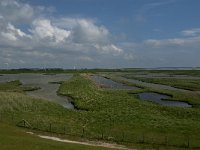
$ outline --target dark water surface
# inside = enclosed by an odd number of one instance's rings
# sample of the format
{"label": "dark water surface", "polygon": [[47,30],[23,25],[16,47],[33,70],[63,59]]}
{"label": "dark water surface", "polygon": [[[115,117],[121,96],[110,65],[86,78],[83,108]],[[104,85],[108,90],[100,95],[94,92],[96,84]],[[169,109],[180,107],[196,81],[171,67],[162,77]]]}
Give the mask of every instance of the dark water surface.
{"label": "dark water surface", "polygon": [[193,106],[185,102],[176,101],[166,100],[171,98],[172,97],[165,95],[156,93],[146,92],[144,93],[140,93],[138,94],[140,99],[143,100],[155,102],[162,105],[172,106],[181,107],[191,107]]}
{"label": "dark water surface", "polygon": [[137,90],[140,88],[132,86],[128,86],[118,82],[116,82],[110,79],[100,76],[96,75],[92,75],[91,78],[93,80],[97,83],[103,85],[108,88],[116,89],[127,90]]}

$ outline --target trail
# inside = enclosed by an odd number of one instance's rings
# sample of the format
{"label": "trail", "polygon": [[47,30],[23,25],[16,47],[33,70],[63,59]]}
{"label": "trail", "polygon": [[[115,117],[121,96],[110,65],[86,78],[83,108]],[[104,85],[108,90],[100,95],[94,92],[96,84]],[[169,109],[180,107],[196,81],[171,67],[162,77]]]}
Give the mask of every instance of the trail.
{"label": "trail", "polygon": [[[134,150],[132,149],[128,148],[122,145],[107,143],[103,142],[89,141],[85,142],[75,141],[65,139],[57,138],[59,137],[48,136],[40,135],[36,135],[37,136],[41,138],[55,141],[67,143],[78,144],[84,145],[98,147],[96,146],[101,147],[110,148],[114,149],[125,150]],[[35,135],[35,134],[32,132],[25,132],[29,134]]]}

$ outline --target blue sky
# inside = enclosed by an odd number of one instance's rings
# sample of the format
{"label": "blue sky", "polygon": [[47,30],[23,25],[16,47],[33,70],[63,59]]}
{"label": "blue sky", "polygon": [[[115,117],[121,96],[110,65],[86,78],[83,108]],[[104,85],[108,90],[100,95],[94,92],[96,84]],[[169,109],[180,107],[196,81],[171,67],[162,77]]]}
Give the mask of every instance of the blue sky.
{"label": "blue sky", "polygon": [[191,67],[200,66],[200,49],[200,20],[199,16],[200,12],[200,0],[104,0],[17,0],[0,0],[0,68],[40,67],[55,67],[72,68],[75,66],[78,68],[106,68],[129,67],[174,67],[178,66],[187,67]]}

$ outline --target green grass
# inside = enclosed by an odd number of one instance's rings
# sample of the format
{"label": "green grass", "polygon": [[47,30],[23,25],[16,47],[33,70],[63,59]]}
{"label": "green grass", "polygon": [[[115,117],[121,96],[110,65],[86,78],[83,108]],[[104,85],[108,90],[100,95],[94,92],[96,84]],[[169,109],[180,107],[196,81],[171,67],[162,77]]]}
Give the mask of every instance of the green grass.
{"label": "green grass", "polygon": [[0,73],[3,74],[10,74],[27,73],[42,73],[48,75],[50,75],[62,73],[88,73],[105,72],[125,72],[123,71],[127,72],[129,70],[119,69],[64,69],[60,68],[56,69],[52,68],[40,69],[33,69],[25,68],[23,69],[0,69]]}
{"label": "green grass", "polygon": [[12,81],[1,83],[0,84],[0,91],[9,92],[17,92],[21,93],[25,91],[32,91],[40,89],[39,87],[33,87],[23,86],[21,82],[18,80],[14,80],[16,81]]}
{"label": "green grass", "polygon": [[145,72],[149,73],[147,72],[154,73],[161,73],[173,75],[184,75],[195,76],[199,76],[200,74],[200,70],[146,70]]}
{"label": "green grass", "polygon": [[53,68],[39,69],[35,69],[23,68],[21,69],[0,69],[0,74],[10,74],[27,73],[42,73],[48,75],[50,75],[62,73],[102,73],[107,72],[111,73],[115,72],[128,73],[134,73],[143,72],[144,74],[153,73],[160,73],[172,75],[183,75],[196,76],[200,76],[200,70],[169,70],[171,69],[165,70],[142,70],[142,68],[131,68],[113,69],[75,69],[77,70],[71,69]]}
{"label": "green grass", "polygon": [[141,81],[153,83],[160,84],[168,85],[178,88],[189,90],[196,91],[200,90],[200,79],[183,79],[167,78],[145,78],[135,77],[132,75],[125,75],[125,77],[139,80]]}
{"label": "green grass", "polygon": [[22,85],[20,81],[18,80],[14,81],[13,81],[2,83],[0,83],[0,91],[12,91],[21,92],[22,90],[23,89],[19,86]]}
{"label": "green grass", "polygon": [[[153,138],[159,138],[163,134],[168,134],[173,136],[177,136],[181,137],[183,134],[188,135],[195,135],[197,129],[200,124],[199,119],[200,113],[198,109],[179,108],[163,106],[147,102],[142,102],[133,97],[135,96],[123,91],[109,90],[100,89],[91,81],[87,79],[79,76],[73,78],[68,82],[63,83],[60,88],[60,94],[67,95],[73,98],[77,107],[81,109],[86,109],[90,111],[85,114],[87,118],[87,124],[98,129],[98,125],[101,124],[103,127],[104,132],[109,133],[113,136],[121,136],[122,132],[128,132],[134,134],[132,136],[130,133],[130,139],[134,139],[134,135],[138,136],[137,134],[145,133],[153,136]],[[194,100],[189,102],[199,105],[196,101],[199,99],[199,95],[192,95]],[[186,94],[182,96],[178,93],[174,93],[174,99],[183,98]],[[196,134],[197,138],[200,134]],[[92,116],[97,116],[93,119]],[[160,139],[156,142],[161,142]],[[94,112],[91,114],[90,112]]]}
{"label": "green grass", "polygon": [[92,149],[101,150],[109,150],[109,148],[98,147],[90,146],[86,146],[78,144],[74,144],[59,142],[54,141],[50,140],[42,139],[34,135],[30,135],[25,132],[26,131],[9,125],[0,123],[0,149],[3,150],[62,150],[94,150]]}
{"label": "green grass", "polygon": [[[9,124],[15,125],[24,118],[26,120],[31,124],[34,129],[42,131],[59,133],[70,138],[78,139],[81,137],[94,140],[102,140],[119,143],[135,147],[139,147],[167,149],[166,145],[171,145],[173,149],[180,149],[188,146],[187,145],[189,136],[190,142],[190,148],[200,147],[199,139],[200,127],[200,109],[199,96],[191,93],[184,93],[168,91],[156,91],[159,92],[164,92],[173,95],[173,99],[177,100],[181,99],[187,101],[189,97],[189,102],[195,106],[194,108],[180,108],[164,106],[144,101],[140,101],[135,95],[137,92],[104,89],[100,88],[97,84],[92,81],[85,75],[76,74],[68,81],[61,83],[58,93],[62,95],[70,96],[73,100],[77,110],[68,110],[57,104],[42,100],[31,98],[22,92],[16,92],[13,84],[13,90],[5,91],[0,92],[0,120]],[[153,90],[155,89],[143,89],[139,92]]]}

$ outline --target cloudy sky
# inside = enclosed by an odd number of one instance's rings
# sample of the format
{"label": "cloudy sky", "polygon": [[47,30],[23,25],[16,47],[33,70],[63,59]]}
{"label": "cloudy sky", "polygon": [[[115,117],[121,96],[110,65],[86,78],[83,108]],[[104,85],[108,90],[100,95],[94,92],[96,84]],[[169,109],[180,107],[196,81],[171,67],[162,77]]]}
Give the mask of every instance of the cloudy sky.
{"label": "cloudy sky", "polygon": [[139,67],[193,67],[200,66],[200,0],[0,0],[0,68],[48,67],[71,68],[102,68]]}

